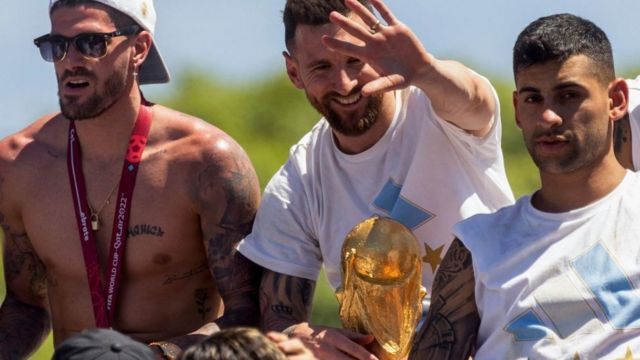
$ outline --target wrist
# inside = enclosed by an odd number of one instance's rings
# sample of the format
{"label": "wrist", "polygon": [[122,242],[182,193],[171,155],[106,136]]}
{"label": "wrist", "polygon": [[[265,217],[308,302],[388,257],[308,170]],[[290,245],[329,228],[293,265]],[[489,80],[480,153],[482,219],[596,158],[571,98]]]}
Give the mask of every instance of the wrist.
{"label": "wrist", "polygon": [[182,351],[180,347],[175,344],[169,342],[163,341],[159,341],[157,342],[153,342],[148,344],[148,348],[149,347],[158,355],[163,359],[173,360],[177,360]]}

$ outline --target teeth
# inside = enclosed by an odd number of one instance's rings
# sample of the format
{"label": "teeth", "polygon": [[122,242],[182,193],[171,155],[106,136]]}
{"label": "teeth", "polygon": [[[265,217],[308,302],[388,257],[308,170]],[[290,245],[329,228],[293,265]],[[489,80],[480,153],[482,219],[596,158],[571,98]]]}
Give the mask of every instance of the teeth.
{"label": "teeth", "polygon": [[360,99],[361,95],[359,94],[360,93],[356,94],[344,97],[335,97],[335,100],[340,103],[344,105],[348,105],[352,104],[356,102]]}
{"label": "teeth", "polygon": [[77,81],[70,81],[69,83],[74,85],[78,85],[86,83],[85,81],[75,80]]}

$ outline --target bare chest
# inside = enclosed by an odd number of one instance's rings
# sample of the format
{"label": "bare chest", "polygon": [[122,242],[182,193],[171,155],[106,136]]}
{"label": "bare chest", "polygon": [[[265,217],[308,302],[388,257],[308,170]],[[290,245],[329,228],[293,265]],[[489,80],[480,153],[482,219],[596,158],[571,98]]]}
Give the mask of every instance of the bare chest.
{"label": "bare chest", "polygon": [[[126,252],[125,265],[128,274],[135,276],[152,276],[173,267],[181,267],[193,261],[194,254],[203,254],[199,218],[191,208],[184,180],[171,170],[169,164],[151,160],[140,166],[133,195],[125,245]],[[70,280],[84,275],[84,263],[76,213],[74,208],[71,183],[69,179],[65,161],[54,161],[39,171],[38,176],[40,180],[31,185],[22,207],[22,218],[27,235],[47,269],[50,276]],[[117,175],[92,169],[86,179],[88,202],[98,216],[99,229],[93,233],[96,240],[96,250],[102,270],[106,265],[114,227],[114,219],[117,215],[117,190],[113,191],[120,179],[120,168]]]}

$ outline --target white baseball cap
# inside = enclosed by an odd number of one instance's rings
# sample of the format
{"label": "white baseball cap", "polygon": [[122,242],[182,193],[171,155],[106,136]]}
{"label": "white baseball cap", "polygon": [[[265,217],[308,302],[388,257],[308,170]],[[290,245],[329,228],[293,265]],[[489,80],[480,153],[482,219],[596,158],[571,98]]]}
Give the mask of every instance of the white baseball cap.
{"label": "white baseball cap", "polygon": [[[145,30],[150,32],[153,37],[156,21],[156,13],[154,7],[153,0],[91,0],[110,7],[130,17],[140,26]],[[139,75],[138,79],[140,84],[145,84],[166,83],[170,81],[170,75],[154,40],[146,58],[139,70]],[[49,11],[54,5],[60,0],[50,0]]]}

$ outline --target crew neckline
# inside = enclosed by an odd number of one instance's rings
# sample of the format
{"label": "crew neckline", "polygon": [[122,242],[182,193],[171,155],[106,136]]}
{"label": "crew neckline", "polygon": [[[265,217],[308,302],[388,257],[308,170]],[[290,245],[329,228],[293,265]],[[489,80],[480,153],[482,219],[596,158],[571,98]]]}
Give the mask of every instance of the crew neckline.
{"label": "crew neckline", "polygon": [[525,200],[526,202],[526,212],[533,218],[558,221],[569,221],[585,217],[590,217],[603,210],[602,209],[601,205],[612,200],[620,194],[631,180],[633,173],[629,170],[627,170],[621,182],[610,192],[598,200],[580,208],[558,213],[546,212],[539,210],[532,205],[531,201],[534,193],[527,196]]}

